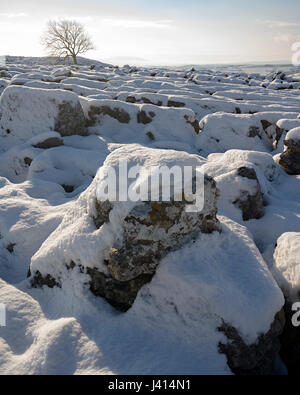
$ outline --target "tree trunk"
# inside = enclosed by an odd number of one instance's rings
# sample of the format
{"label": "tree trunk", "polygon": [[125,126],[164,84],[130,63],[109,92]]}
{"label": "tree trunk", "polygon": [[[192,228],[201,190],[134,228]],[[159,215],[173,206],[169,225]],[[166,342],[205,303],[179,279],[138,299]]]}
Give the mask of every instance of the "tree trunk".
{"label": "tree trunk", "polygon": [[76,55],[72,55],[73,61],[75,66],[76,65],[78,64],[77,61],[77,56]]}

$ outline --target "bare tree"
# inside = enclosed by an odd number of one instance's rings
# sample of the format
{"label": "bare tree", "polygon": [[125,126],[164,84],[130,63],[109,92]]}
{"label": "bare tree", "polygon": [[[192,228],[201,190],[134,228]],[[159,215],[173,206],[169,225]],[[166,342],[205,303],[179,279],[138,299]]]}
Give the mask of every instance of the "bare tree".
{"label": "bare tree", "polygon": [[83,25],[73,20],[64,20],[62,21],[49,21],[48,24],[47,29],[42,38],[42,43],[51,56],[60,57],[72,57],[74,64],[77,64],[77,56],[95,48],[90,38],[85,31]]}

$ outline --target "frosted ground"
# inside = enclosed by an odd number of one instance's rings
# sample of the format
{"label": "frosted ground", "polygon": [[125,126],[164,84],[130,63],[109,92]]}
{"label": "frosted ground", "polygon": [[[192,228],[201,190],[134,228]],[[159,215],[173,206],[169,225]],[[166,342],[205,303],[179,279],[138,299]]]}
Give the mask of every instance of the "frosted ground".
{"label": "frosted ground", "polygon": [[[7,327],[0,327],[0,374],[230,374],[248,370],[264,372],[258,355],[271,353],[274,374],[285,372],[276,343],[284,325],[277,333],[273,326],[284,305],[298,300],[300,286],[299,251],[300,217],[300,178],[295,174],[287,174],[279,164],[287,140],[292,140],[295,147],[300,139],[300,75],[270,72],[266,74],[201,70],[178,71],[155,68],[115,67],[97,62],[93,66],[85,60],[78,68],[47,64],[41,60],[15,58],[0,69],[0,300],[7,308]],[[126,215],[124,207],[113,207],[107,223],[95,226],[95,210],[102,165],[115,165],[117,158],[123,158],[146,167],[147,163],[174,164],[196,163],[217,183],[217,215],[214,232],[200,232],[161,258],[153,278],[140,289],[131,308],[126,312],[121,312],[90,291],[90,268],[107,273],[105,263],[110,249],[121,239]],[[233,340],[221,327],[226,325],[238,332],[238,361],[230,361],[232,350],[225,346]],[[256,346],[250,357],[248,346]],[[253,362],[250,367],[244,362],[247,358]]]}

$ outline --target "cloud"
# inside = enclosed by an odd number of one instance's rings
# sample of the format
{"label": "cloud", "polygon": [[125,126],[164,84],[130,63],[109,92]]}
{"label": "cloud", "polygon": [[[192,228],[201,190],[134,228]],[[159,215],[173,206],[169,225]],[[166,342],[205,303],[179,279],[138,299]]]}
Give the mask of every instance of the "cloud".
{"label": "cloud", "polygon": [[28,15],[25,13],[0,13],[0,17],[3,18],[9,18],[7,19],[18,18],[25,17]]}
{"label": "cloud", "polygon": [[290,43],[300,41],[300,35],[288,34],[289,33],[285,34],[280,34],[276,36],[273,37],[274,41],[277,43]]}
{"label": "cloud", "polygon": [[270,28],[282,28],[295,27],[300,26],[300,23],[289,22],[285,21],[265,20],[257,20],[256,22],[260,24],[263,24]]}
{"label": "cloud", "polygon": [[158,29],[170,29],[174,28],[173,21],[171,20],[160,20],[156,21],[146,20],[136,20],[122,19],[106,18],[101,21],[105,24],[111,26],[126,28],[141,29],[147,28]]}
{"label": "cloud", "polygon": [[91,22],[95,19],[91,16],[72,16],[64,18],[65,19],[75,20],[81,22]]}

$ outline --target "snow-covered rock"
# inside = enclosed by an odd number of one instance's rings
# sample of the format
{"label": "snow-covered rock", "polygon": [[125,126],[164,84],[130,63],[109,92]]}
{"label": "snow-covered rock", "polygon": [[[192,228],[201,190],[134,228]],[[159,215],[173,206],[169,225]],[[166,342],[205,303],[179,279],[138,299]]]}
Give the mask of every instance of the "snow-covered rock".
{"label": "snow-covered rock", "polygon": [[281,119],[277,122],[277,126],[285,131],[286,133],[295,128],[300,127],[300,119]]}
{"label": "snow-covered rock", "polygon": [[300,142],[300,127],[296,127],[298,128],[293,128],[293,129],[289,131],[286,137],[286,141],[288,141],[290,145],[291,144],[294,142],[296,144]]}
{"label": "snow-covered rock", "polygon": [[141,105],[126,103],[115,100],[97,100],[81,98],[81,103],[87,118],[90,133],[95,133],[110,139],[115,142],[122,143],[134,143],[151,144],[160,143],[160,148],[164,148],[164,144],[168,145],[171,142],[182,142],[189,145],[191,150],[194,144],[194,140],[199,130],[198,123],[192,110],[188,109],[180,109],[159,107],[148,104]]}
{"label": "snow-covered rock", "polygon": [[5,145],[6,141],[16,143],[22,143],[36,135],[51,131],[59,132],[62,136],[66,136],[74,134],[82,135],[86,134],[85,125],[85,119],[78,97],[73,93],[60,90],[52,90],[28,88],[29,87],[10,86],[5,89],[0,99],[0,110],[1,114],[0,125],[0,137]]}
{"label": "snow-covered rock", "polygon": [[259,180],[261,184],[264,184],[261,175],[263,175],[267,180],[271,182],[275,180],[279,177],[281,171],[279,167],[274,160],[271,154],[262,152],[255,151],[239,150],[229,150],[222,154],[218,153],[209,155],[208,158],[208,163],[205,170],[211,169],[208,171],[215,176],[219,175],[227,171],[233,170],[233,169],[242,164],[246,165],[250,165],[255,169],[258,174]]}
{"label": "snow-covered rock", "polygon": [[264,206],[273,190],[273,184],[277,183],[282,173],[281,169],[275,162],[271,154],[261,152],[241,150],[230,150],[223,154],[217,153],[209,155],[207,163],[204,164],[203,169],[206,173],[214,178],[220,193],[220,198],[218,202],[219,211],[238,222],[254,219],[259,219],[263,217],[265,210]]}
{"label": "snow-covered rock", "polygon": [[197,135],[196,147],[202,155],[206,155],[215,152],[223,153],[231,149],[241,149],[268,152],[272,150],[272,142],[264,131],[261,124],[254,115],[239,115],[223,113],[209,114],[201,120],[200,125],[201,130],[198,136]]}
{"label": "snow-covered rock", "polygon": [[[134,166],[143,164],[142,172],[136,181],[137,185],[145,181],[145,172],[150,171],[151,166],[178,166],[182,168],[187,165],[198,166],[204,162],[196,156],[169,150],[164,151],[160,150],[147,149],[137,145],[117,149],[108,157],[91,186],[80,199],[73,213],[68,214],[64,223],[67,228],[70,220],[83,204],[85,215],[85,221],[90,224],[88,233],[82,235],[86,242],[86,250],[90,250],[98,237],[96,259],[89,260],[85,251],[86,258],[82,259],[78,253],[63,246],[67,242],[60,240],[60,231],[56,234],[57,241],[63,248],[62,253],[70,256],[61,256],[57,267],[47,265],[47,256],[33,258],[31,269],[34,285],[50,285],[61,284],[62,280],[60,272],[76,266],[88,273],[91,278],[90,284],[92,292],[96,295],[104,297],[113,305],[126,310],[131,307],[141,286],[151,280],[161,259],[171,251],[178,248],[186,241],[197,235],[199,231],[206,233],[220,230],[216,215],[216,208],[217,190],[213,179],[206,177],[204,181],[204,208],[199,212],[190,212],[186,210],[191,203],[186,200],[178,201],[175,195],[171,195],[171,201],[164,201],[161,197],[158,201],[118,202],[104,200],[99,192],[100,186],[106,182],[105,169],[114,168],[118,171],[119,161],[128,160],[128,171]],[[70,239],[67,243],[75,245],[81,245],[80,234],[69,233],[76,244]],[[81,211],[79,221],[83,220]],[[110,243],[109,249],[106,242]],[[80,232],[84,232],[83,226]],[[73,218],[72,223],[76,225]],[[181,186],[181,196],[183,191]],[[67,229],[63,233],[67,234]]]}
{"label": "snow-covered rock", "polygon": [[88,79],[79,78],[73,77],[69,77],[71,78],[63,79],[61,82],[65,85],[76,85],[85,87],[90,88],[101,90],[107,87],[107,84],[102,82],[90,80]]}
{"label": "snow-covered rock", "polygon": [[[31,258],[45,240],[57,227],[63,218],[64,212],[63,203],[66,203],[63,198],[63,190],[57,185],[48,183],[38,180],[27,181],[19,185],[9,182],[7,179],[0,177],[0,277],[5,280],[14,283],[22,281],[26,276]],[[62,204],[60,207],[55,207],[50,203],[52,195],[56,197],[56,201]]]}
{"label": "snow-covered rock", "polygon": [[72,192],[81,187],[87,187],[92,181],[96,174],[98,169],[103,163],[108,153],[106,144],[99,145],[98,150],[86,150],[79,148],[60,146],[54,149],[43,150],[33,157],[32,161],[28,170],[27,177],[29,179],[38,179],[58,184],[64,187],[67,192]]}
{"label": "snow-covered rock", "polygon": [[72,72],[70,68],[59,68],[55,70],[51,73],[51,76],[56,79],[59,77],[63,77],[62,79],[66,77],[70,77],[72,76]]}
{"label": "snow-covered rock", "polygon": [[292,302],[299,301],[300,295],[300,233],[294,233],[285,233],[279,238],[277,242],[277,246],[274,255],[274,266],[276,278],[288,299]]}
{"label": "snow-covered rock", "polygon": [[284,142],[285,147],[285,151],[281,154],[279,159],[279,163],[288,174],[296,175],[300,175],[300,127],[293,129],[289,131]]}

